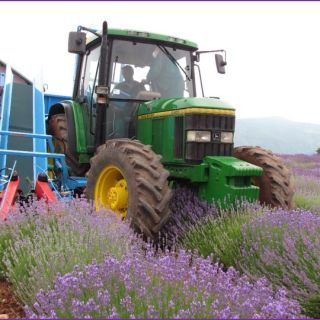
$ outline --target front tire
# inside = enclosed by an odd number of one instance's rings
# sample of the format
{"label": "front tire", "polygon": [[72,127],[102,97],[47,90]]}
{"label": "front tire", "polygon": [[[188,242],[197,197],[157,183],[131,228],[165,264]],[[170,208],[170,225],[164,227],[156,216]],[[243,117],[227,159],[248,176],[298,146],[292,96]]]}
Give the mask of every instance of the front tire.
{"label": "front tire", "polygon": [[90,161],[91,166],[87,174],[87,183],[86,194],[88,198],[94,200],[95,205],[98,210],[103,207],[111,209],[123,218],[127,218],[131,221],[131,225],[136,231],[153,240],[157,241],[159,237],[159,232],[170,216],[169,203],[171,196],[171,190],[169,189],[167,180],[169,173],[164,168],[160,161],[161,157],[153,152],[150,146],[144,145],[137,140],[123,139],[114,139],[108,141],[103,145],[98,148],[97,153]]}
{"label": "front tire", "polygon": [[234,156],[239,159],[258,166],[262,168],[263,172],[262,176],[254,178],[254,184],[260,188],[259,200],[261,204],[273,207],[280,207],[286,209],[291,209],[293,206],[293,200],[294,190],[293,181],[291,173],[280,158],[276,156],[270,151],[260,147],[242,146],[234,148]]}

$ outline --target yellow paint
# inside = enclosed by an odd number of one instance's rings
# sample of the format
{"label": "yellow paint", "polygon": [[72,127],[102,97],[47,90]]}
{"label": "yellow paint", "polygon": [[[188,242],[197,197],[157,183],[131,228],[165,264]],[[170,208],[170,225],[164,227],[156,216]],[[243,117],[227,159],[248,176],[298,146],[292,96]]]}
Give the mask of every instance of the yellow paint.
{"label": "yellow paint", "polygon": [[128,205],[128,198],[127,183],[120,169],[112,165],[108,165],[101,171],[96,182],[94,194],[95,206],[98,211],[101,207],[109,208],[116,213],[119,217],[124,219],[127,215]]}
{"label": "yellow paint", "polygon": [[137,118],[140,120],[143,120],[152,118],[170,116],[177,116],[195,113],[198,114],[211,114],[218,115],[235,116],[235,111],[233,110],[219,109],[199,108],[187,108],[185,109],[180,109],[168,111],[152,113],[143,115],[141,115]]}

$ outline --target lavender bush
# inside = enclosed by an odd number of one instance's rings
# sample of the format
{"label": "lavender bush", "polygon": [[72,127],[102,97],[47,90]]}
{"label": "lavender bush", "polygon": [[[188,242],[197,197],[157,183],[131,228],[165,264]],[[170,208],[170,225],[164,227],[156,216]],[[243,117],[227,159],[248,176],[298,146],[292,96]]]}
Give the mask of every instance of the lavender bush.
{"label": "lavender bush", "polygon": [[286,164],[290,167],[294,174],[296,189],[294,200],[297,207],[307,209],[320,214],[320,196],[319,198],[320,190],[320,155],[304,155],[284,155],[282,156],[286,162]]}
{"label": "lavender bush", "polygon": [[281,156],[285,161],[289,168],[290,167],[293,172],[294,175],[298,176],[302,176],[316,178],[320,178],[320,156],[319,154],[309,155],[302,154],[299,154],[295,155],[281,155]]}
{"label": "lavender bush", "polygon": [[194,191],[188,188],[178,188],[173,191],[173,195],[171,200],[170,207],[172,214],[165,226],[162,230],[162,233],[167,240],[166,244],[172,245],[178,241],[185,234],[196,224],[200,222],[203,218],[208,217],[215,217],[218,215],[218,211],[216,207],[207,203],[206,201],[202,201],[199,199]]}
{"label": "lavender bush", "polygon": [[[185,252],[156,254],[150,247],[142,250],[143,244],[132,232],[127,223],[120,223],[113,213],[103,212],[96,213],[86,201],[78,200],[70,204],[58,203],[49,208],[40,201],[13,215],[8,224],[0,224],[0,268],[13,284],[19,298],[27,305],[27,317],[106,317],[111,318],[128,317],[169,318],[175,317],[186,318],[289,318],[301,316],[296,297],[304,309],[304,314],[320,318],[320,308],[319,216],[307,211],[297,211],[288,212],[281,210],[270,211],[257,205],[240,204],[236,210],[221,214],[215,207],[199,200],[191,190],[183,188],[175,191],[171,206],[173,215],[163,231],[167,233],[167,245],[177,241],[179,246],[197,251],[208,259]],[[311,209],[315,212],[320,212],[320,156],[300,156],[284,156],[295,173],[297,189],[295,200],[298,206]],[[212,261],[220,261],[225,266],[213,265]],[[234,268],[246,275],[241,276]]]}
{"label": "lavender bush", "polygon": [[223,216],[216,219],[207,219],[205,223],[197,225],[182,240],[182,245],[193,250],[198,250],[201,255],[210,256],[215,260],[220,260],[227,266],[232,265],[243,274],[247,275],[250,279],[255,280],[261,277],[265,277],[277,288],[286,287],[290,297],[298,299],[304,308],[304,314],[320,318],[320,216],[309,211],[297,210],[290,211],[280,210],[268,210],[262,209],[243,211],[231,216]]}
{"label": "lavender bush", "polygon": [[311,177],[295,176],[296,192],[294,198],[295,205],[300,208],[304,208],[305,209],[310,210],[316,213],[320,213],[320,196],[319,198],[320,190],[320,179],[315,179]]}
{"label": "lavender bush", "polygon": [[265,276],[275,285],[279,288],[283,286],[287,288],[290,296],[298,299],[305,307],[305,312],[310,315],[315,315],[320,316],[320,302],[317,307],[309,302],[315,299],[319,302],[320,290],[320,216],[307,211],[297,210],[289,212],[282,210],[278,210],[274,212],[269,212],[259,217],[257,217],[243,227],[243,242],[241,248],[243,263],[236,266],[246,274],[253,276]]}
{"label": "lavender bush", "polygon": [[1,221],[0,223],[0,279],[5,278],[5,267],[1,262],[2,261],[3,261],[4,254],[9,242],[12,241],[12,238],[10,230],[5,223]]}
{"label": "lavender bush", "polygon": [[243,238],[242,229],[243,225],[251,220],[255,216],[260,215],[267,209],[265,209],[257,204],[239,203],[236,209],[222,212],[219,217],[213,216],[208,216],[199,223],[195,223],[180,239],[178,246],[195,251],[206,257],[211,256],[214,261],[219,261],[226,267],[234,266],[239,262],[242,257],[241,256],[240,244],[243,243]]}
{"label": "lavender bush", "polygon": [[31,207],[27,207],[21,212],[12,215],[8,224],[0,230],[0,235],[3,231],[10,232],[10,239],[3,243],[2,249],[3,255],[2,263],[5,269],[6,275],[12,284],[19,299],[26,304],[33,303],[36,293],[41,289],[46,289],[52,285],[58,273],[65,274],[73,270],[75,264],[82,268],[94,260],[101,262],[107,254],[111,254],[120,260],[137,240],[127,223],[120,222],[112,212],[94,212],[91,206],[87,201],[80,199],[70,203],[60,203],[52,204],[49,208],[42,202],[35,202]]}
{"label": "lavender bush", "polygon": [[36,317],[64,318],[73,317],[79,318],[90,317],[119,318],[291,318],[300,316],[300,308],[297,302],[286,297],[286,292],[282,289],[274,293],[267,281],[263,278],[251,284],[246,276],[241,276],[231,267],[226,273],[216,264],[212,264],[210,258],[206,259],[195,256],[183,251],[155,255],[153,250],[149,248],[144,252],[137,247],[120,261],[111,256],[107,257],[101,265],[95,262],[85,267],[84,272],[77,266],[72,273],[57,277],[53,290],[41,290],[36,297],[36,303],[27,308],[27,317]]}

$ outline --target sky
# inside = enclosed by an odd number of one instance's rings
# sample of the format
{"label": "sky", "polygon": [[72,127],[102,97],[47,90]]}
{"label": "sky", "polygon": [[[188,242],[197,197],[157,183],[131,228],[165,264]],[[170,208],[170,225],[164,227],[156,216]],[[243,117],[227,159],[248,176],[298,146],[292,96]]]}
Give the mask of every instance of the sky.
{"label": "sky", "polygon": [[237,118],[268,117],[281,117],[295,121],[320,124],[320,2],[210,2],[206,1],[172,2],[151,2],[145,1],[121,2],[0,2],[0,59],[6,62],[32,80],[35,78],[48,84],[48,93],[72,95],[75,56],[67,52],[68,32],[76,30],[78,25],[101,29],[102,22],[106,20],[110,28],[135,29],[171,35],[197,42],[200,50],[225,49],[227,52],[226,75],[216,74],[214,58],[201,61],[201,67],[204,73],[211,74],[206,79],[205,92],[206,96],[216,96],[236,107]]}

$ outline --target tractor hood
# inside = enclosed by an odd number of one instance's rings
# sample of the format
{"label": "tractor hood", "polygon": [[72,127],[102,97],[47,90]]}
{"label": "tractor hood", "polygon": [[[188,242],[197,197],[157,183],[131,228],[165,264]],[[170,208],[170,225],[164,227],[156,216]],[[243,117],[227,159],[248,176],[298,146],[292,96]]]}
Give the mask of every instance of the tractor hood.
{"label": "tractor hood", "polygon": [[160,116],[176,115],[188,113],[189,110],[192,110],[192,113],[196,113],[198,108],[200,113],[210,113],[210,110],[215,109],[217,113],[228,115],[235,115],[235,109],[228,104],[218,99],[212,98],[172,98],[170,99],[159,99],[146,102],[140,105],[138,115],[140,119],[155,115]]}

